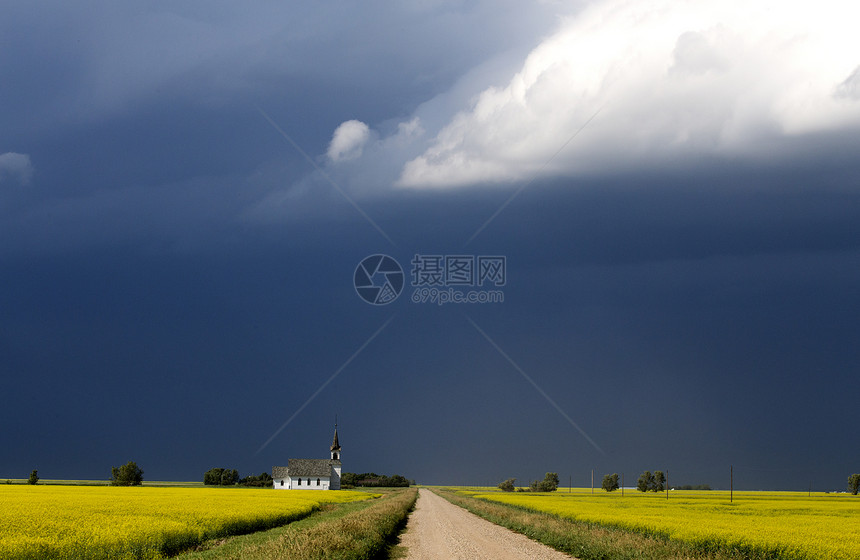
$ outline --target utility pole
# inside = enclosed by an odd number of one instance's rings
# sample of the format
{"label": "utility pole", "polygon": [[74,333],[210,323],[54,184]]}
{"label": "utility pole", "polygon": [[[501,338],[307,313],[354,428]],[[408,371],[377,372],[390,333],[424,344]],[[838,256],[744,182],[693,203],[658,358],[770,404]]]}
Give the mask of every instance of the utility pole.
{"label": "utility pole", "polygon": [[594,469],[592,469],[591,474],[591,490],[592,496],[594,493]]}
{"label": "utility pole", "polygon": [[622,498],[624,494],[624,474],[623,471],[621,476],[622,476],[621,492]]}
{"label": "utility pole", "polygon": [[730,503],[734,502],[733,501],[733,465],[730,465]]}
{"label": "utility pole", "polygon": [[569,493],[571,493],[572,489],[572,475],[569,475]]}
{"label": "utility pole", "polygon": [[669,472],[667,468],[666,475],[666,498],[668,501],[669,497],[669,488],[670,490],[669,483]]}

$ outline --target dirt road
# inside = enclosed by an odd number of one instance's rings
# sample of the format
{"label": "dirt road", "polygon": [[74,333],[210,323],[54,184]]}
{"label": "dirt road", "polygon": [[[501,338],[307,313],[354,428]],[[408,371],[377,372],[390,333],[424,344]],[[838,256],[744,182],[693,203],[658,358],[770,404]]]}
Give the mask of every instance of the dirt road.
{"label": "dirt road", "polygon": [[521,535],[486,521],[447,501],[426,489],[420,489],[416,508],[408,520],[407,529],[401,538],[401,546],[408,548],[407,560],[450,560],[454,559],[473,560],[553,560],[570,559],[571,557]]}

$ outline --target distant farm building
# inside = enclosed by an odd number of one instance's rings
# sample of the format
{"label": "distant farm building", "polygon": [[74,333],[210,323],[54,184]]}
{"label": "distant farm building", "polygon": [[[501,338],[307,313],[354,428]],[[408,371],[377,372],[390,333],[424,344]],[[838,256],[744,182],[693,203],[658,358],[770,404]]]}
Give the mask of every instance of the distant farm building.
{"label": "distant farm building", "polygon": [[288,459],[288,466],[273,466],[272,471],[274,489],[319,490],[339,490],[341,486],[342,465],[341,460],[341,449],[338,439],[337,426],[335,426],[334,436],[330,451],[330,459]]}

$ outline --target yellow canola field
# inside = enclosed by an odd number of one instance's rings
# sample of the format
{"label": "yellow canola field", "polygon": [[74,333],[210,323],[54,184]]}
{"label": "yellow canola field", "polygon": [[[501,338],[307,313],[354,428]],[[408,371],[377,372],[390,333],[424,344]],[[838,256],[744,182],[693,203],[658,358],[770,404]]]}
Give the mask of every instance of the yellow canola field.
{"label": "yellow canola field", "polygon": [[627,491],[623,497],[617,491],[610,494],[601,491],[595,494],[558,492],[550,494],[462,492],[473,497],[517,506],[583,521],[615,526],[646,533],[663,535],[690,543],[699,551],[720,550],[735,550],[745,558],[860,559],[860,498],[844,494],[802,493],[780,492],[734,492],[734,502],[729,502],[729,492],[715,491],[672,491],[667,501],[665,493],[658,494]]}
{"label": "yellow canola field", "polygon": [[372,494],[350,491],[279,491],[263,489],[44,486],[0,485],[0,559],[157,559],[197,544],[207,539],[271,528],[303,517],[327,503],[347,502],[372,498]]}

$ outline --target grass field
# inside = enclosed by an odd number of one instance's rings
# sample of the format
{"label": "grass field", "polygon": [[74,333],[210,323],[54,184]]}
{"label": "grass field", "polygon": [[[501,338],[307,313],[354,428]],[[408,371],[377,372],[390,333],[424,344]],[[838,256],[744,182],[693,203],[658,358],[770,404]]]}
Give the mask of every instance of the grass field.
{"label": "grass field", "polygon": [[210,539],[268,529],[306,516],[328,503],[370,499],[374,494],[350,491],[321,491],[279,492],[268,489],[224,488],[128,487],[37,485],[0,485],[0,558],[13,560],[24,559],[112,559],[117,558],[156,559],[181,551]]}
{"label": "grass field", "polygon": [[408,516],[417,498],[417,488],[405,488],[393,490],[381,490],[385,496],[370,503],[357,503],[343,504],[286,526],[264,533],[239,537],[204,553],[184,555],[177,560],[347,560],[362,560],[385,557],[400,530],[404,527]]}
{"label": "grass field", "polygon": [[[38,485],[88,486],[111,486],[111,480],[80,480],[58,479],[45,479],[39,478]],[[203,482],[185,481],[144,481],[141,486],[148,487],[204,487]],[[28,484],[28,479],[0,479],[0,484]]]}
{"label": "grass field", "polygon": [[325,525],[336,521],[346,516],[360,512],[380,500],[363,500],[346,503],[333,503],[323,504],[319,510],[299,520],[271,529],[248,534],[209,540],[197,546],[193,549],[172,558],[176,560],[221,560],[240,554],[247,548],[264,545],[279,538],[285,534],[309,529],[321,525]]}
{"label": "grass field", "polygon": [[583,522],[621,528],[657,538],[683,542],[704,555],[717,551],[743,558],[837,559],[860,558],[860,499],[846,494],[815,494],[780,492],[734,492],[734,502],[729,502],[729,493],[718,491],[697,492],[693,491],[671,492],[668,501],[665,493],[659,494],[629,491],[622,497],[619,492],[608,494],[602,491],[592,495],[586,492],[538,494],[526,493],[482,492],[476,489],[458,489],[458,494]]}

